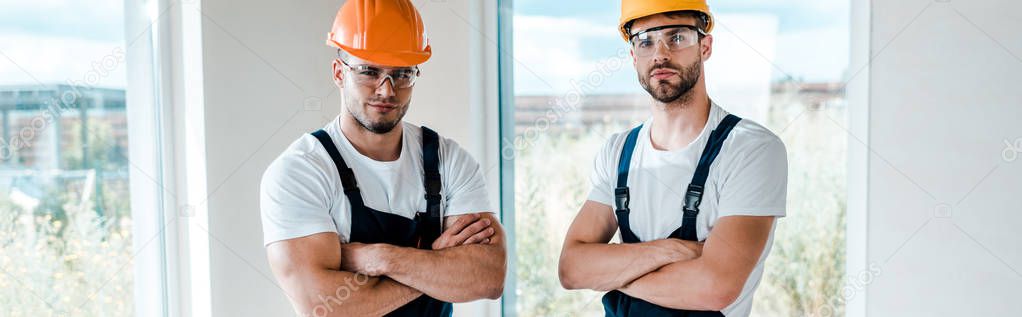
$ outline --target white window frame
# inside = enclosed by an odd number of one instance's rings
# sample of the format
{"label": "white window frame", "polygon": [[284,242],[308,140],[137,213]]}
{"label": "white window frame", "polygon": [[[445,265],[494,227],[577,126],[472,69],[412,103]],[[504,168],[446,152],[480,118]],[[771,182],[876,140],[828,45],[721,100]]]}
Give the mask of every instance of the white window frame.
{"label": "white window frame", "polygon": [[195,226],[208,227],[206,207],[195,202],[204,200],[205,184],[204,145],[202,119],[201,24],[200,1],[150,0],[146,1],[125,1],[125,27],[127,67],[127,110],[129,142],[131,204],[133,223],[134,287],[135,316],[211,316],[208,236],[194,233]]}
{"label": "white window frame", "polygon": [[167,206],[163,189],[165,182],[161,124],[162,106],[159,57],[158,32],[162,29],[150,14],[146,2],[125,1],[125,37],[127,69],[126,102],[129,142],[129,157],[132,166],[129,170],[131,212],[133,221],[132,231],[134,262],[134,306],[136,316],[169,316],[167,262],[167,233],[174,230],[165,230],[168,225],[166,214]]}

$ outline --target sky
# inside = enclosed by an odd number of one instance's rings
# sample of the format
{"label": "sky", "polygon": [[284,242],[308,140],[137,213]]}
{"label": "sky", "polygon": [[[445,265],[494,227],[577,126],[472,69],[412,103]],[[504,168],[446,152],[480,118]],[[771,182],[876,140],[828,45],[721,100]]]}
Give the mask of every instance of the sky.
{"label": "sky", "polygon": [[107,56],[116,56],[119,48],[123,53],[125,47],[123,19],[123,0],[0,0],[0,45],[0,85],[15,84],[37,84],[36,80],[48,84],[75,81],[81,82],[88,76],[100,73],[95,69],[104,70],[101,75],[93,85],[99,87],[124,88],[126,79],[123,64],[100,66],[93,63],[102,63]]}
{"label": "sky", "polygon": [[[0,84],[33,84],[37,80],[48,83],[79,80],[93,69],[95,64],[125,45],[123,0],[0,0],[0,80]],[[840,82],[847,66],[849,34],[847,0],[710,0],[711,10],[717,18],[715,36],[749,44],[758,57],[772,68],[771,80],[777,80],[789,76],[812,82]],[[582,80],[609,60],[619,58],[620,49],[628,47],[617,35],[616,26],[620,5],[619,0],[514,0],[514,64],[516,92],[520,94],[548,94],[562,92],[574,81]],[[633,68],[627,64],[608,73],[607,84],[592,93],[638,92]],[[121,87],[125,85],[124,65],[117,65],[112,72],[103,76],[97,86]],[[770,41],[759,41],[763,35],[758,29],[748,29],[750,25],[764,25],[777,32],[765,35]],[[709,63],[738,64],[723,58],[714,60]],[[749,21],[775,21],[765,24]]]}
{"label": "sky", "polygon": [[[709,5],[716,18],[715,40],[740,43],[756,54],[733,54],[726,58],[711,58],[707,68],[726,69],[730,71],[714,75],[730,78],[741,77],[742,72],[726,64],[744,65],[751,56],[772,69],[769,80],[778,80],[789,77],[810,82],[840,82],[847,67],[849,39],[849,5],[847,0],[738,0],[716,1],[710,0]],[[599,62],[614,58],[622,48],[628,48],[616,31],[621,1],[579,1],[514,0],[513,39],[515,61],[514,72],[516,93],[527,95],[562,93],[571,86],[571,80],[580,81],[598,70]],[[620,93],[641,92],[635,78],[634,68],[629,64],[607,76],[607,83],[589,93]],[[771,30],[772,34],[765,34],[762,30]]]}

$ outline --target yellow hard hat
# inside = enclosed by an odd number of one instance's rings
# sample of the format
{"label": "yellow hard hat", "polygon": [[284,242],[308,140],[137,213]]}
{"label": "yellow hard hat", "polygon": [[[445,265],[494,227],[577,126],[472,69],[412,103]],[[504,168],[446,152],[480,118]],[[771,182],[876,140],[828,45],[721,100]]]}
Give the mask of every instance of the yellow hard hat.
{"label": "yellow hard hat", "polygon": [[704,32],[709,33],[714,27],[713,18],[706,0],[622,0],[621,5],[621,14],[619,22],[619,30],[623,38],[627,41],[629,40],[629,35],[624,27],[627,23],[636,19],[657,14],[666,12],[687,10],[700,12],[706,15],[707,19],[707,26]]}
{"label": "yellow hard hat", "polygon": [[347,0],[339,10],[327,39],[327,45],[339,48],[356,57],[380,65],[401,67],[419,65],[431,57],[431,49],[422,19],[410,0]]}

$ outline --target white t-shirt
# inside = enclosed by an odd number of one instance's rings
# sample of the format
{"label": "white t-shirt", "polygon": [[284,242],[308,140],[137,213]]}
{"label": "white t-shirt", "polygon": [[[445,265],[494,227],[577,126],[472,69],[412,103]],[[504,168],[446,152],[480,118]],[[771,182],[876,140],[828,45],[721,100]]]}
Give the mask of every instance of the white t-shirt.
{"label": "white t-shirt", "polygon": [[[348,242],[351,230],[351,207],[343,192],[338,172],[330,156],[316,138],[309,134],[304,134],[269,165],[261,180],[260,204],[265,245],[282,240],[297,238],[324,232],[337,232],[342,242]],[[359,153],[341,132],[338,117],[323,128],[329,135],[346,163],[353,171],[365,205],[376,210],[413,218],[415,213],[426,209],[424,196],[421,137],[421,127],[403,122],[400,157],[394,161],[376,161]],[[479,164],[454,141],[441,137],[439,141],[440,170],[442,182],[442,209],[444,217],[479,212],[491,212],[484,179]]]}
{"label": "white t-shirt", "polygon": [[[785,146],[775,134],[755,122],[743,119],[732,130],[710,169],[696,223],[697,238],[704,240],[720,217],[739,215],[784,217],[785,213],[787,174],[787,162]],[[708,121],[700,135],[685,148],[669,151],[656,150],[651,146],[650,133],[651,119],[647,120],[640,131],[631,160],[628,181],[630,193],[629,214],[630,228],[641,241],[664,239],[681,226],[685,194],[710,133],[728,113],[712,103]],[[614,208],[614,189],[617,183],[617,171],[619,159],[628,131],[612,136],[595,158],[591,192],[588,199]],[[740,296],[721,312],[727,316],[748,316],[751,310],[753,294],[763,272],[763,264],[772,244],[773,231],[756,266],[748,278]]]}

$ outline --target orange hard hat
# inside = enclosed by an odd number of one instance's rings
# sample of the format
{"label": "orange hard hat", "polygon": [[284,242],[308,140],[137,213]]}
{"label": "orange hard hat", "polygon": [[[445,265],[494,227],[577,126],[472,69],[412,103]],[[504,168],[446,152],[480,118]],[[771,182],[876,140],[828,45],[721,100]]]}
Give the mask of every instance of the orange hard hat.
{"label": "orange hard hat", "polygon": [[327,39],[327,45],[341,49],[351,55],[369,62],[385,66],[404,67],[418,65],[428,60],[431,55],[431,49],[421,16],[409,0],[347,0],[339,10]]}
{"label": "orange hard hat", "polygon": [[630,35],[624,27],[627,23],[636,19],[661,13],[676,11],[697,11],[705,14],[707,25],[704,32],[709,33],[713,28],[714,24],[713,18],[706,0],[622,0],[621,5],[621,14],[619,22],[619,30],[623,38],[628,42]]}

